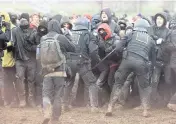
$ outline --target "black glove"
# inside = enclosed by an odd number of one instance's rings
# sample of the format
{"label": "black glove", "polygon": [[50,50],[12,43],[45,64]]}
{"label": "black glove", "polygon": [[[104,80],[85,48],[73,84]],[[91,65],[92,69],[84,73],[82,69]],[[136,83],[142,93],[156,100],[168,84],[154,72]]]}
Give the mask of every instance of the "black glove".
{"label": "black glove", "polygon": [[13,46],[8,46],[7,49],[8,53],[9,52],[13,51]]}

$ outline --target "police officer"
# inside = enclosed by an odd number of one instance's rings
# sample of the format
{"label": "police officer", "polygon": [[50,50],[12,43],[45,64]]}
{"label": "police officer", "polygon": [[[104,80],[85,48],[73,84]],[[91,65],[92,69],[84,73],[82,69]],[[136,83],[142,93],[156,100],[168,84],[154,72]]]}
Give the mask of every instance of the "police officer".
{"label": "police officer", "polygon": [[123,53],[123,59],[121,64],[115,75],[115,83],[111,94],[110,101],[108,108],[108,113],[107,111],[106,116],[111,116],[113,107],[117,99],[122,104],[124,104],[125,99],[123,99],[124,94],[123,93],[124,87],[124,83],[129,75],[132,71],[136,75],[138,80],[139,90],[141,101],[144,110],[143,112],[143,116],[148,116],[149,103],[150,97],[150,83],[149,83],[151,62],[155,63],[154,62],[154,60],[155,56],[153,56],[155,51],[155,43],[152,39],[148,34],[147,32],[147,28],[151,26],[149,24],[146,20],[142,19],[140,19],[135,23],[132,35],[126,36],[123,40],[129,43],[128,44],[126,49]]}
{"label": "police officer", "polygon": [[84,90],[84,97],[86,102],[90,101],[89,100],[90,98],[91,111],[93,112],[97,112],[98,108],[98,89],[95,82],[96,82],[97,79],[96,78],[92,72],[91,69],[91,58],[92,58],[98,63],[100,59],[98,55],[98,47],[95,42],[96,40],[93,35],[89,32],[89,21],[85,18],[84,18],[81,17],[77,19],[74,25],[72,33],[72,42],[75,44],[76,48],[76,53],[67,53],[70,57],[74,63],[76,59],[76,73],[77,71],[82,79],[83,79],[85,87]]}

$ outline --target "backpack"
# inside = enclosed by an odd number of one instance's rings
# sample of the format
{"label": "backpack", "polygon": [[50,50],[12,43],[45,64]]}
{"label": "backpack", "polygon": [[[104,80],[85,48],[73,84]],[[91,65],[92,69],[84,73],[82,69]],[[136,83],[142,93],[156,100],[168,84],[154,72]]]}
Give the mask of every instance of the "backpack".
{"label": "backpack", "polygon": [[61,64],[66,63],[66,61],[65,57],[62,52],[60,48],[60,45],[58,40],[57,39],[59,35],[60,34],[56,34],[54,37],[50,37],[46,36],[43,37],[43,40],[41,40],[40,47],[40,59],[42,67],[42,69],[46,69],[49,72],[54,72],[57,67],[61,66]]}

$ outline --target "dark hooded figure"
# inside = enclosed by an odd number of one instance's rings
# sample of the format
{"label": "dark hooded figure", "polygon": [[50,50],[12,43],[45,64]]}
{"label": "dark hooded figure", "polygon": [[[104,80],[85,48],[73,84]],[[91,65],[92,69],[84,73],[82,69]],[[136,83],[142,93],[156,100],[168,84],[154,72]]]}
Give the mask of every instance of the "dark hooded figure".
{"label": "dark hooded figure", "polygon": [[[176,71],[176,19],[174,18],[170,21],[169,26],[170,30],[171,28],[170,34],[168,40],[168,44],[167,42],[165,49],[166,47],[166,51],[170,54],[170,62],[168,63],[167,70],[167,75],[165,75],[165,80],[170,86],[168,97],[168,98],[172,97],[171,98],[168,104],[167,105],[168,108],[173,111],[176,111],[176,94],[175,83],[176,77],[175,79]],[[170,95],[175,94],[172,96]]]}
{"label": "dark hooded figure", "polygon": [[22,13],[20,17],[20,19],[24,18],[25,19],[29,22],[29,14],[27,13]]}
{"label": "dark hooded figure", "polygon": [[10,17],[12,24],[15,24],[13,25],[17,26],[17,14],[13,13],[8,14],[10,15]]}
{"label": "dark hooded figure", "polygon": [[[58,120],[61,114],[61,99],[65,82],[66,73],[65,66],[65,62],[58,67],[54,69],[56,71],[48,73],[43,70],[44,77],[43,84],[43,106],[44,118],[43,123],[49,122],[49,120],[51,124],[55,124],[58,123]],[[55,37],[58,42],[59,42],[61,52],[64,56],[67,52],[73,52],[75,51],[75,47],[71,43],[64,35],[62,35],[59,22],[56,20],[50,20],[48,24],[48,31],[47,35],[43,36],[41,39],[41,43],[47,42],[45,40]],[[50,113],[51,111],[51,115],[50,117]],[[41,52],[40,55],[42,54]]]}
{"label": "dark hooded figure", "polygon": [[100,14],[101,21],[102,22],[97,25],[100,25],[102,23],[106,23],[110,26],[112,33],[116,33],[118,35],[120,30],[120,26],[119,28],[118,23],[117,25],[113,19],[112,21],[112,14],[110,8],[106,8],[102,10]]}
{"label": "dark hooded figure", "polygon": [[[110,55],[108,57],[103,63],[106,65],[103,69],[103,67],[100,67],[100,72],[102,72],[106,70],[106,69],[110,71],[106,71],[109,73],[108,80],[108,84],[111,89],[112,89],[113,84],[114,74],[116,70],[121,59],[120,54],[120,52],[122,52],[124,44],[120,41],[120,39],[116,34],[112,34],[110,27],[105,23],[102,23],[98,28],[99,40],[98,45],[99,43],[99,53],[102,59],[105,57],[118,46],[120,48],[118,49],[117,49]],[[97,79],[97,84],[100,85],[101,85],[101,80],[103,79],[99,79],[98,81]],[[108,68],[104,68],[106,67],[108,67]],[[106,78],[106,77],[107,76],[103,77]]]}
{"label": "dark hooded figure", "polygon": [[[161,76],[161,72],[162,74],[165,70],[166,72],[166,67],[164,70],[163,65],[168,65],[169,59],[170,59],[168,53],[164,51],[165,43],[168,41],[166,40],[169,34],[169,30],[166,26],[167,22],[167,17],[166,13],[157,13],[154,17],[154,19],[155,25],[153,26],[149,29],[149,33],[153,38],[156,42],[157,49],[156,52],[157,56],[156,63],[152,78],[152,85],[153,89],[152,101],[154,101],[161,98],[157,91],[158,84],[160,80]],[[154,103],[156,103],[155,101]]]}
{"label": "dark hooded figure", "polygon": [[[42,20],[39,25],[37,29],[37,32],[35,32],[31,35],[29,40],[32,45],[31,48],[27,49],[30,51],[31,51],[31,54],[32,52],[35,59],[36,57],[36,53],[37,45],[41,44],[40,43],[40,40],[42,36],[46,35],[48,32],[48,22],[44,20]],[[35,84],[36,82],[35,86],[36,84],[35,91],[36,91],[35,98],[36,105],[38,106],[42,104],[42,81],[43,79],[41,73],[40,74],[41,69],[41,65],[39,61],[33,60],[36,61],[37,64],[36,69]]]}
{"label": "dark hooded figure", "polygon": [[[33,107],[35,106],[34,97],[34,86],[35,78],[36,64],[35,57],[33,52],[31,52],[31,49],[33,45],[29,40],[31,35],[34,33],[33,30],[29,29],[29,22],[24,18],[23,17],[20,21],[19,27],[13,29],[12,32],[13,41],[14,47],[14,55],[16,62],[16,75],[18,83],[16,83],[20,86],[16,86],[20,89],[17,89],[19,94],[20,103],[20,107],[24,107],[27,103],[27,100],[26,102],[24,96],[25,92],[25,82],[27,81],[27,82],[29,89],[29,97],[27,98],[30,106],[31,105]],[[26,81],[25,80],[26,78]]]}
{"label": "dark hooded figure", "polygon": [[[104,100],[101,102],[107,102],[111,91],[113,86],[114,80],[114,75],[116,70],[117,70],[119,64],[120,64],[122,49],[123,51],[123,43],[117,35],[116,33],[112,34],[111,30],[108,24],[104,23],[102,23],[98,28],[98,33],[99,39],[98,43],[99,49],[99,54],[101,58],[102,59],[106,57],[107,57],[103,62],[102,60],[102,64],[98,66],[100,73],[98,80],[96,82],[97,86],[98,85],[101,92],[101,94],[100,95],[104,96],[99,98],[102,98],[99,100]],[[113,51],[115,52],[112,52]]]}

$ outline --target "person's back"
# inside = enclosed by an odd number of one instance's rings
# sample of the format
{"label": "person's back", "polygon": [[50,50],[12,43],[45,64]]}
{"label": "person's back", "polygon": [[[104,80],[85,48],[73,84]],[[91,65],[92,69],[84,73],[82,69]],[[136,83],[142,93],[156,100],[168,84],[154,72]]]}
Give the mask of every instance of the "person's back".
{"label": "person's back", "polygon": [[[75,48],[65,36],[61,34],[60,23],[56,20],[51,20],[48,24],[48,34],[44,36],[41,38],[40,47],[40,52],[39,59],[40,57],[44,76],[43,85],[43,104],[44,114],[45,120],[44,118],[43,122],[49,122],[49,119],[53,124],[57,123],[58,120],[61,114],[61,100],[62,92],[64,87],[66,74],[65,67],[65,61],[66,63],[65,57],[65,53],[68,52],[74,52]],[[53,107],[52,112],[52,116],[50,115],[51,107],[52,105]],[[55,57],[53,58],[48,58],[50,57]],[[53,54],[53,55],[50,54],[54,53]]]}
{"label": "person's back", "polygon": [[[96,111],[98,106],[98,93],[97,88],[95,82],[96,82],[96,78],[92,72],[91,69],[91,59],[93,58],[98,60],[99,63],[98,48],[98,47],[95,43],[94,38],[90,32],[89,31],[89,21],[85,18],[78,18],[75,23],[72,33],[72,41],[76,47],[76,54],[72,55],[76,57],[70,59],[76,60],[77,72],[79,73],[85,84],[85,99],[85,103],[86,101],[87,105],[90,97],[90,102],[92,111]],[[89,99],[87,95],[89,95]],[[88,92],[89,91],[91,92]]]}
{"label": "person's back", "polygon": [[123,53],[123,59],[119,68],[116,72],[115,77],[115,84],[114,84],[110,100],[110,103],[108,109],[108,113],[105,115],[109,116],[112,115],[112,108],[116,101],[118,99],[120,103],[124,105],[126,98],[124,95],[125,89],[127,90],[127,88],[124,89],[125,85],[125,82],[129,74],[132,72],[137,76],[138,80],[139,88],[139,92],[141,100],[141,106],[142,104],[144,110],[143,112],[143,116],[148,116],[148,110],[150,106],[150,85],[149,81],[150,75],[150,69],[152,64],[153,64],[155,57],[155,43],[151,37],[147,34],[147,28],[150,26],[146,20],[142,19],[141,19],[136,22],[136,24],[135,22],[133,35],[128,35],[133,37],[129,38],[129,42],[126,49]]}

